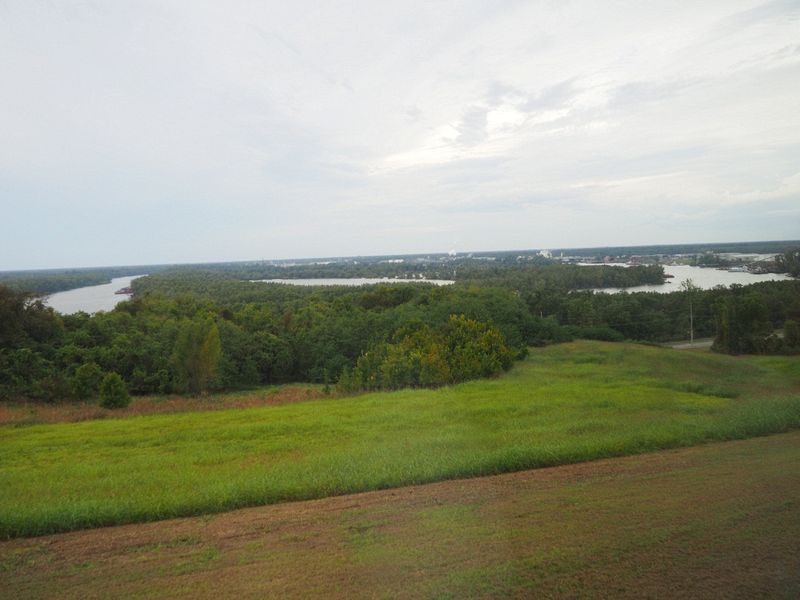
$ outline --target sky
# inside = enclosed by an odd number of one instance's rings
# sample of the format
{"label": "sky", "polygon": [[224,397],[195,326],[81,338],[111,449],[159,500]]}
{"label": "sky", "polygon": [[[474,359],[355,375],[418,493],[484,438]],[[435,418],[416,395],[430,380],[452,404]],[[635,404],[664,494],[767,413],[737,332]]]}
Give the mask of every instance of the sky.
{"label": "sky", "polygon": [[473,1],[333,2],[0,0],[0,270],[437,252],[800,239],[800,1]]}

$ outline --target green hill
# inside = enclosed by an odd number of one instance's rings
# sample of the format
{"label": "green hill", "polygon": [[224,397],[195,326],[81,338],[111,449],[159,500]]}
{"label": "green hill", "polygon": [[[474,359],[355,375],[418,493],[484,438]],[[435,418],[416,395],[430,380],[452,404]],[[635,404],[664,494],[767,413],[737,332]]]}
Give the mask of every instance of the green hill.
{"label": "green hill", "polygon": [[759,358],[731,357],[629,344],[580,342],[534,350],[506,376],[434,390],[422,389],[311,401],[283,406],[0,428],[0,537],[14,537],[223,511],[238,507],[320,497],[467,476],[477,476],[771,433],[800,426],[800,360],[780,357]]}

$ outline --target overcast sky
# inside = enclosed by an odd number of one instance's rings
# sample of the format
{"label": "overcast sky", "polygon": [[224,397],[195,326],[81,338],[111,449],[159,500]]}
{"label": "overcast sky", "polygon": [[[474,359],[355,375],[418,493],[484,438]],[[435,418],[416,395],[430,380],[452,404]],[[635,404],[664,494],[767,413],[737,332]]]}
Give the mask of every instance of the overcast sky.
{"label": "overcast sky", "polygon": [[800,1],[572,2],[462,1],[267,2],[0,0],[0,269],[245,260],[271,258],[800,238]]}

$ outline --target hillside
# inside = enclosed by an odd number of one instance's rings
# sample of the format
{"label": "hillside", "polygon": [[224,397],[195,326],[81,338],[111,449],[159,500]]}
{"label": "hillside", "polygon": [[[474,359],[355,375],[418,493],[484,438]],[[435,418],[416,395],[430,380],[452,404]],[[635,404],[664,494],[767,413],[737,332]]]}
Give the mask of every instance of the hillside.
{"label": "hillside", "polygon": [[790,357],[750,358],[691,353],[631,344],[580,342],[534,350],[506,376],[432,390],[422,389],[321,400],[249,409],[174,414],[42,425],[2,427],[0,462],[0,536],[13,537],[225,511],[239,507],[313,498],[455,478],[508,472],[783,431],[800,426],[800,365]]}

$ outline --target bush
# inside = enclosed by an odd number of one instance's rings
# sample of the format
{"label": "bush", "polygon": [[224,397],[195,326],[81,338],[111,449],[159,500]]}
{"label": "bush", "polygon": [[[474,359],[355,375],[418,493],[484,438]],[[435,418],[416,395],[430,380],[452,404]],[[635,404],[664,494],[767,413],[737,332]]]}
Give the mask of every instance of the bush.
{"label": "bush", "polygon": [[90,362],[82,365],[76,369],[71,383],[74,396],[79,399],[88,399],[96,396],[98,392],[103,376],[102,370],[95,362]]}
{"label": "bush", "polygon": [[624,341],[625,336],[618,331],[608,326],[594,326],[590,327],[584,327],[579,329],[578,337],[591,340],[617,342]]}
{"label": "bush", "polygon": [[29,391],[30,397],[48,402],[54,402],[69,398],[71,393],[71,388],[67,380],[57,373],[47,375],[41,379],[33,383]]}
{"label": "bush", "polygon": [[793,320],[787,320],[784,325],[784,342],[788,351],[800,351],[800,322]]}
{"label": "bush", "polygon": [[111,372],[104,377],[100,385],[100,405],[105,408],[114,409],[127,407],[131,401],[125,384],[120,375],[115,372]]}
{"label": "bush", "polygon": [[394,389],[419,386],[434,387],[481,377],[490,377],[510,368],[516,353],[507,346],[502,334],[492,325],[472,320],[460,315],[451,315],[447,324],[438,330],[423,326],[413,331],[401,329],[392,337],[397,341],[380,343],[361,355],[352,371],[344,369],[336,387],[341,391],[348,392],[361,390]]}

